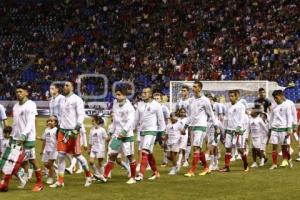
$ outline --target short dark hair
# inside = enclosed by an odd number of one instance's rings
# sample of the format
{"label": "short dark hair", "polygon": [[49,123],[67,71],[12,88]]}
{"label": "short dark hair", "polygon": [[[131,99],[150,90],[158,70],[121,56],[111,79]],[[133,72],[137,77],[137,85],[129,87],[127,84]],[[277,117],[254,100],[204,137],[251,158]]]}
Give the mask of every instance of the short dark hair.
{"label": "short dark hair", "polygon": [[263,88],[259,88],[259,90],[257,91],[262,92],[266,90]]}
{"label": "short dark hair", "polygon": [[190,89],[188,85],[184,85],[183,84],[182,89],[186,89],[188,92]]}
{"label": "short dark hair", "polygon": [[30,86],[27,84],[21,84],[17,85],[16,89],[22,89],[27,91],[30,92]]}
{"label": "short dark hair", "polygon": [[239,95],[239,91],[237,90],[230,90],[229,89],[228,94],[234,94],[235,96]]}
{"label": "short dark hair", "polygon": [[[51,83],[50,87],[53,86],[58,89],[59,93],[61,89],[61,88],[59,84],[57,83]],[[72,82],[72,84],[73,84],[73,83]]]}
{"label": "short dark hair", "polygon": [[202,90],[203,86],[203,83],[200,81],[194,81],[194,84],[197,84]]}
{"label": "short dark hair", "polygon": [[282,90],[274,90],[272,94],[273,97],[280,96],[284,96],[284,94]]}
{"label": "short dark hair", "polygon": [[120,92],[122,95],[127,96],[128,94],[128,92],[127,87],[123,86],[117,86],[115,90],[115,94],[116,92]]}
{"label": "short dark hair", "polygon": [[99,125],[104,123],[104,121],[102,117],[98,115],[94,115],[91,117],[95,120],[96,124],[98,124]]}

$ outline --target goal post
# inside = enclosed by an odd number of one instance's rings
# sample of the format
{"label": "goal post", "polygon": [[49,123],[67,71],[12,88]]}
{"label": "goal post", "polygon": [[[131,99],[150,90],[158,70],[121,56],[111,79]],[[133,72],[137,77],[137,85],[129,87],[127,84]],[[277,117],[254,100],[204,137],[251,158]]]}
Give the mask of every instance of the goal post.
{"label": "goal post", "polygon": [[[245,99],[250,104],[254,102],[255,98],[257,98],[259,88],[265,88],[267,97],[270,98],[273,91],[279,89],[285,90],[285,87],[279,86],[276,82],[264,81],[201,81],[203,84],[203,93],[211,93],[219,97],[224,103],[228,102],[228,90],[238,89],[241,93],[241,97]],[[174,112],[176,104],[180,98],[180,92],[183,85],[186,85],[190,87],[190,96],[192,96],[192,85],[194,81],[170,81],[170,109]]]}

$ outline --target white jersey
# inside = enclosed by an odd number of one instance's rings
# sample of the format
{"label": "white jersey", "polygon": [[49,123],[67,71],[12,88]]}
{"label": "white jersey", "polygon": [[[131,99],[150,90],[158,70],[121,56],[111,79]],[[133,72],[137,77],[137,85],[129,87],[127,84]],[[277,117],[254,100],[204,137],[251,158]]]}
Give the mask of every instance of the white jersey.
{"label": "white jersey", "polygon": [[92,127],[90,131],[89,139],[89,143],[91,147],[91,151],[94,152],[101,152],[105,151],[105,142],[108,137],[108,136],[104,128],[100,127]]}
{"label": "white jersey", "polygon": [[75,128],[78,124],[81,128],[83,126],[83,122],[85,117],[84,104],[83,100],[78,96],[76,94],[72,94],[70,95],[65,97],[64,100],[61,101],[60,107],[61,111],[60,110],[61,114],[60,128],[65,129],[75,129]]}
{"label": "white jersey", "polygon": [[37,113],[37,108],[35,103],[31,100],[28,100],[23,104],[16,103],[13,108],[13,120],[12,131],[13,139],[16,140],[22,140],[22,138],[27,138],[24,140],[32,142],[35,141],[36,137],[36,130],[35,121]]}
{"label": "white jersey", "polygon": [[267,128],[265,123],[261,117],[259,116],[255,117],[250,117],[249,120],[248,126],[249,134],[250,134],[252,138],[259,137],[260,137],[264,136],[267,131],[268,133],[268,128]]}
{"label": "white jersey", "polygon": [[52,129],[48,127],[47,127],[44,132],[42,136],[42,138],[45,142],[44,153],[48,152],[52,152],[56,151],[57,147],[56,149],[57,142],[56,144],[57,139],[56,141],[57,135],[57,127],[52,128]]}
{"label": "white jersey", "polygon": [[120,103],[116,101],[118,100],[114,100],[113,107],[113,133],[116,134],[123,133],[125,137],[130,137],[134,136],[133,129],[134,129],[135,115],[135,111],[133,106],[129,100],[127,99],[126,98],[125,103]]}
{"label": "white jersey", "polygon": [[230,104],[226,110],[225,119],[226,117],[225,125],[225,129],[227,130],[234,131],[239,129],[243,129],[245,122],[245,110],[246,112],[245,106],[240,102],[242,101],[239,101],[234,104]]}
{"label": "white jersey", "polygon": [[59,95],[55,97],[51,97],[49,103],[49,108],[51,117],[53,115],[55,115],[57,118],[60,125],[61,112],[61,108],[62,100],[63,102],[65,97],[63,95],[59,94]]}
{"label": "white jersey", "polygon": [[138,128],[142,131],[154,131],[165,130],[166,126],[163,114],[162,107],[157,101],[152,100],[151,102],[143,102],[143,101],[138,103],[137,108],[135,114],[135,127],[140,127]]}
{"label": "white jersey", "polygon": [[168,120],[170,117],[170,113],[169,109],[166,105],[162,104],[162,109],[164,117],[164,118],[166,125],[168,124]]}
{"label": "white jersey", "polygon": [[167,144],[175,144],[179,143],[181,136],[181,132],[183,129],[185,124],[183,124],[181,120],[178,120],[177,122],[173,124],[174,123],[170,123],[167,125],[166,132],[166,133],[168,136]]}
{"label": "white jersey", "polygon": [[291,110],[292,114],[293,124],[294,126],[297,125],[297,110],[295,104],[295,103],[288,99],[286,99],[285,102],[289,104],[291,106]]}
{"label": "white jersey", "polygon": [[189,115],[188,113],[187,125],[192,126],[200,126],[207,127],[208,125],[208,120],[211,119],[214,125],[215,123],[215,119],[211,104],[209,99],[203,95],[202,96],[198,98],[194,97],[190,98],[189,102],[190,110]]}
{"label": "white jersey", "polygon": [[270,120],[270,128],[292,128],[293,118],[292,113],[292,109],[289,103],[285,101],[283,103],[274,105],[274,106],[272,109]]}
{"label": "white jersey", "polygon": [[3,130],[4,128],[3,121],[7,119],[7,118],[4,106],[0,104],[0,140],[3,139]]}
{"label": "white jersey", "polygon": [[188,114],[189,112],[189,98],[185,99],[182,99],[182,98],[177,102],[176,107],[176,111],[177,111],[182,108],[184,108]]}

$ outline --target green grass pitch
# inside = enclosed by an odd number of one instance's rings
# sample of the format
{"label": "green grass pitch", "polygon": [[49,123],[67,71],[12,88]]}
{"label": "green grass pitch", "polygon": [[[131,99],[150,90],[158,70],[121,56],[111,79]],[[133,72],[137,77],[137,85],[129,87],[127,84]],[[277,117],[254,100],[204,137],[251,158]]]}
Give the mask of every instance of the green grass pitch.
{"label": "green grass pitch", "polygon": [[[161,175],[161,179],[154,181],[148,181],[147,179],[140,183],[133,185],[126,185],[127,178],[124,171],[117,166],[113,172],[113,177],[106,184],[96,183],[88,188],[84,188],[84,175],[66,175],[64,188],[55,189],[49,188],[46,184],[43,191],[39,193],[35,193],[31,192],[34,182],[34,177],[24,189],[17,189],[18,180],[14,179],[10,185],[10,190],[6,193],[0,193],[0,200],[32,200],[36,199],[45,200],[51,199],[60,200],[78,199],[85,200],[97,199],[114,200],[126,200],[130,199],[153,200],[159,199],[168,200],[191,200],[195,199],[208,200],[220,199],[225,200],[264,199],[262,200],[275,199],[297,199],[300,195],[300,164],[294,162],[294,169],[287,168],[270,171],[269,168],[271,162],[269,160],[266,166],[258,169],[252,169],[246,173],[242,171],[242,161],[237,161],[232,163],[231,172],[226,174],[215,172],[209,175],[202,177],[196,176],[191,178],[187,178],[182,175],[188,171],[184,167],[177,176],[168,176],[167,174],[171,167],[163,168],[159,168]],[[46,118],[39,117],[37,120],[38,124],[37,129],[38,135],[42,135],[46,122]],[[159,146],[155,146],[155,153],[158,165],[162,160],[162,152]],[[38,161],[40,158],[39,154],[41,146],[41,142],[37,142],[37,151]],[[267,152],[270,160],[270,145]],[[147,171],[146,177],[150,175],[150,171]],[[90,124],[90,120],[86,120],[86,124]],[[220,162],[221,167],[223,164],[223,158]],[[297,150],[296,144],[293,149]],[[251,157],[248,162],[251,163]]]}

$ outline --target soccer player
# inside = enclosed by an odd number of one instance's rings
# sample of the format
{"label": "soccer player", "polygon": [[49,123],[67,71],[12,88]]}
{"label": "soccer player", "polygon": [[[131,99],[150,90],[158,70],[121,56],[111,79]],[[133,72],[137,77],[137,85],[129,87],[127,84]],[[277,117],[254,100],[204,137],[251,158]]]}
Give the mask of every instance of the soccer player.
{"label": "soccer player", "polygon": [[172,163],[172,168],[170,172],[169,171],[169,175],[176,175],[177,169],[177,163],[176,161],[177,155],[179,151],[181,135],[181,132],[184,127],[185,124],[182,123],[182,121],[178,120],[175,114],[176,113],[171,113],[170,116],[170,122],[167,126],[166,131],[166,142],[167,148],[168,158]]}
{"label": "soccer player", "polygon": [[81,153],[80,142],[80,131],[83,125],[84,117],[85,119],[84,103],[82,99],[74,93],[74,84],[68,80],[64,85],[64,89],[63,89],[65,97],[63,101],[61,101],[60,108],[61,115],[60,128],[57,136],[58,164],[58,179],[55,184],[50,185],[51,188],[64,187],[65,157],[67,153],[71,154],[77,158],[77,159],[82,165],[84,169],[86,178],[85,187],[89,187],[92,183],[91,173],[90,173],[87,161]]}
{"label": "soccer player", "polygon": [[266,97],[266,92],[264,88],[259,88],[258,94],[258,98],[254,101],[255,106],[257,106],[262,107],[264,112],[270,112],[271,110],[272,105],[270,100],[267,98]]}
{"label": "soccer player", "polygon": [[215,119],[212,108],[212,106],[209,99],[202,94],[202,86],[203,88],[202,82],[195,81],[193,85],[193,89],[194,97],[189,100],[189,105],[190,111],[188,114],[188,118],[185,126],[182,132],[183,135],[189,126],[191,129],[191,139],[194,152],[193,157],[192,166],[187,174],[185,174],[186,177],[190,177],[194,176],[195,171],[197,167],[200,158],[204,169],[203,173],[198,174],[202,176],[210,173],[210,171],[205,157],[205,153],[202,150],[202,146],[207,134],[208,122],[209,118],[211,118],[216,129],[218,129],[216,126]]}
{"label": "soccer player", "polygon": [[239,94],[238,90],[230,90],[229,93],[229,99],[231,104],[229,106],[226,110],[226,114],[225,115],[226,119],[225,128],[225,150],[226,148],[225,156],[225,167],[220,170],[222,172],[229,172],[230,170],[230,163],[232,148],[236,146],[242,158],[244,165],[244,171],[248,172],[249,168],[248,167],[247,156],[245,153],[245,138],[243,134],[244,132],[243,128],[245,125],[245,121],[244,117],[245,113],[245,106],[239,99]]}
{"label": "soccer player", "polygon": [[[93,126],[90,131],[89,138],[89,154],[90,160],[89,158],[89,163],[92,168],[94,172],[94,176],[97,180],[101,173],[100,172],[102,167],[102,163],[105,156],[105,145],[106,141],[108,138],[108,136],[105,129],[102,127],[104,123],[104,120],[99,116],[96,115],[92,117],[92,122]],[[95,158],[96,160],[97,158],[99,170],[97,167],[95,163]]]}
{"label": "soccer player", "polygon": [[[166,125],[168,124],[169,116],[170,116],[170,112],[167,106],[162,103],[162,94],[160,93],[155,93],[153,96],[154,100],[161,104],[163,112],[164,118]],[[167,152],[167,150],[166,143],[163,141],[162,136],[163,131],[160,131],[157,135],[156,139],[162,147],[164,151],[163,156],[163,161],[161,167],[166,167],[168,163]]]}
{"label": "soccer player", "polygon": [[273,108],[271,113],[270,122],[270,131],[271,133],[270,138],[270,142],[272,145],[272,165],[270,169],[272,170],[277,168],[277,159],[278,155],[277,148],[278,150],[278,145],[281,145],[282,150],[284,159],[282,167],[288,165],[289,167],[293,167],[289,150],[290,140],[290,136],[292,133],[292,126],[293,122],[292,109],[290,105],[285,99],[284,94],[282,90],[275,90],[272,94],[273,97],[276,104]]}
{"label": "soccer player", "polygon": [[58,124],[60,124],[61,112],[60,113],[61,109],[60,108],[61,104],[65,97],[62,95],[60,93],[59,85],[54,83],[50,85],[50,93],[51,97],[49,103],[50,116],[56,116],[58,120]]}
{"label": "soccer player", "polygon": [[46,128],[42,137],[43,143],[41,152],[42,156],[42,161],[49,172],[46,183],[50,185],[53,184],[55,175],[54,162],[56,161],[58,153],[57,150],[56,146],[57,142],[56,139],[58,128],[57,129],[58,124],[58,120],[56,116],[50,116],[47,121],[47,128]]}
{"label": "soccer player", "polygon": [[7,118],[4,106],[0,104],[0,157],[3,152],[2,151],[2,143],[4,138],[3,135],[3,130],[6,126],[7,128],[8,123],[7,125]]}
{"label": "soccer player", "polygon": [[135,180],[142,181],[148,164],[148,162],[154,174],[148,179],[154,180],[160,177],[160,175],[157,168],[155,159],[153,153],[153,149],[156,137],[158,131],[165,131],[165,122],[161,105],[156,101],[152,100],[152,88],[144,88],[142,94],[143,101],[139,102],[137,106],[135,117],[135,128],[139,127],[141,138],[140,144],[142,151],[142,157],[141,162],[140,171]]}
{"label": "soccer player", "polygon": [[176,113],[180,108],[184,108],[186,111],[187,112],[188,112],[189,102],[189,93],[190,89],[189,86],[185,85],[183,85],[181,89],[181,94],[180,92],[181,97],[179,101],[176,104]]}
{"label": "soccer player", "polygon": [[128,159],[130,163],[131,177],[127,182],[127,184],[132,184],[136,183],[135,177],[136,175],[136,162],[134,158],[134,133],[133,133],[135,118],[135,111],[133,106],[127,98],[127,89],[120,87],[115,90],[116,94],[116,99],[113,105],[113,133],[117,133],[119,137],[113,137],[110,146],[111,150],[111,154],[109,156],[109,160],[105,167],[104,172],[104,177],[108,177],[110,171],[114,168],[115,162],[119,153],[123,152]]}
{"label": "soccer player", "polygon": [[261,107],[257,106],[253,108],[251,112],[251,116],[249,119],[248,128],[249,134],[252,140],[252,150],[253,164],[249,167],[254,168],[258,167],[257,160],[257,156],[259,157],[261,161],[261,165],[263,165],[265,160],[265,156],[263,152],[261,150],[263,144],[264,134],[264,133],[268,131],[268,128],[266,127],[264,122],[260,115],[260,108]]}
{"label": "soccer player", "polygon": [[[38,166],[37,161],[36,163],[35,146],[36,134],[35,119],[37,114],[37,110],[36,105],[33,101],[29,99],[29,88],[25,85],[21,85],[16,87],[16,95],[18,102],[14,105],[13,110],[13,120],[12,133],[13,139],[12,143],[15,144],[20,145],[23,147],[25,154],[25,162],[23,162],[23,166],[26,175],[28,173],[29,163],[32,165],[35,171],[36,178],[36,182],[32,191],[37,193],[43,189],[41,169]],[[4,180],[0,185],[1,190],[7,190],[8,185],[11,175],[5,175]],[[28,180],[28,176],[29,175],[25,176],[20,186],[24,188]]]}

